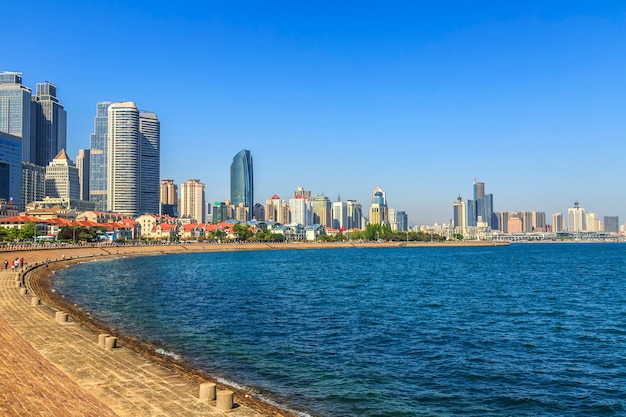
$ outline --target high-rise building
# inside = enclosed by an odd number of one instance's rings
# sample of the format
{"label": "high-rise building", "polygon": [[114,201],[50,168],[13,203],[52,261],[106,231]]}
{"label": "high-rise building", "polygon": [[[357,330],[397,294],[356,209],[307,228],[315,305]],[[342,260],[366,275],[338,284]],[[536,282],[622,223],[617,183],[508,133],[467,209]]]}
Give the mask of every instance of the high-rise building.
{"label": "high-rise building", "polygon": [[322,194],[317,196],[312,200],[313,212],[313,224],[319,224],[326,227],[332,227],[331,221],[332,207],[332,203],[328,197]]}
{"label": "high-rise building", "polygon": [[408,214],[404,211],[397,211],[395,216],[397,225],[397,230],[403,232],[407,232],[408,230]]}
{"label": "high-rise building", "polygon": [[595,232],[602,231],[602,229],[600,221],[598,215],[595,213],[588,212],[585,216],[585,222],[586,226],[585,230],[591,232]]}
{"label": "high-rise building", "polygon": [[180,191],[180,217],[184,217],[193,219],[198,222],[202,223],[206,223],[206,218],[205,185],[201,183],[199,179],[189,179],[188,181],[181,184]]}
{"label": "high-rise building", "polygon": [[559,212],[552,214],[552,232],[557,233],[565,231],[563,219],[563,214]]}
{"label": "high-rise building", "polygon": [[311,200],[311,191],[306,190],[302,187],[298,187],[294,192],[294,197],[298,196],[302,196],[310,200]]}
{"label": "high-rise building", "polygon": [[140,213],[159,213],[160,208],[160,123],[155,113],[145,111],[141,111],[139,117],[140,141],[140,150],[139,154],[140,166]]}
{"label": "high-rise building", "polygon": [[291,218],[292,222],[305,226],[313,225],[313,216],[311,200],[302,194],[296,194],[293,198],[289,200],[289,205],[291,213]]}
{"label": "high-rise building", "polygon": [[21,183],[22,187],[22,198],[20,206],[21,210],[25,210],[28,204],[35,201],[42,201],[45,196],[45,176],[46,168],[29,162],[22,162],[22,179]]}
{"label": "high-rise building", "polygon": [[0,132],[6,133],[21,138],[21,146],[22,154],[20,155],[21,161],[28,162],[35,162],[34,148],[31,144],[31,110],[32,102],[31,90],[22,84],[22,74],[15,72],[2,72],[0,75]]}
{"label": "high-rise building", "polygon": [[80,200],[89,201],[89,183],[90,177],[89,173],[90,165],[90,149],[80,149],[78,155],[76,159],[76,166],[78,170],[79,181],[80,189]]}
{"label": "high-rise building", "polygon": [[161,214],[165,214],[169,215],[173,217],[178,217],[178,188],[173,179],[162,179],[160,186],[160,198]]}
{"label": "high-rise building", "polygon": [[140,112],[134,102],[120,102],[111,104],[108,109],[107,180],[107,207],[109,211],[117,212],[132,216],[147,213],[159,213],[160,143],[160,124],[155,114],[147,112]]}
{"label": "high-rise building", "polygon": [[453,212],[452,227],[455,228],[465,229],[466,225],[466,215],[465,204],[460,195],[453,205]]}
{"label": "high-rise building", "polygon": [[604,226],[605,232],[612,233],[619,233],[619,220],[618,216],[604,216]]}
{"label": "high-rise building", "polygon": [[253,191],[254,187],[253,182],[253,162],[250,150],[243,150],[234,156],[230,169],[230,184],[231,190],[230,195],[232,204],[236,207],[241,203],[248,208],[248,216],[247,220],[250,220],[252,216],[252,208],[254,204],[253,197]]}
{"label": "high-rise building", "polygon": [[265,209],[263,205],[259,203],[255,203],[254,207],[253,208],[253,218],[259,221],[265,221]]}
{"label": "high-rise building", "polygon": [[336,229],[347,229],[348,221],[348,216],[347,203],[342,201],[339,195],[337,201],[332,203],[332,213],[331,217],[332,221],[332,227]]}
{"label": "high-rise building", "polygon": [[94,131],[90,136],[90,140],[89,201],[95,202],[95,211],[107,211],[107,178],[108,172],[107,168],[108,136],[108,109],[111,104],[110,100],[96,103],[96,115],[94,119]]}
{"label": "high-rise building", "polygon": [[493,205],[493,194],[485,194],[484,189],[485,191],[484,183],[474,180],[473,187],[473,192],[474,200],[468,200],[466,209],[467,213],[467,226],[476,226],[480,222],[487,225],[493,229],[498,229],[497,220],[496,216],[494,216]]}
{"label": "high-rise building", "polygon": [[66,148],[66,113],[62,104],[60,104],[56,94],[56,86],[48,82],[38,83],[36,87],[36,95],[32,97],[31,121],[34,131],[31,126],[31,134],[34,134],[33,141],[35,158],[34,163],[38,165],[45,166],[61,151],[59,150]]}
{"label": "high-rise building", "polygon": [[348,229],[362,229],[363,221],[362,205],[355,200],[347,200],[347,211],[348,223],[346,227]]}
{"label": "high-rise building", "polygon": [[80,189],[78,169],[68,156],[64,149],[61,150],[46,167],[45,182],[45,192],[47,197],[74,200],[80,200]]}
{"label": "high-rise building", "polygon": [[[22,177],[22,138],[2,132],[0,132],[0,198],[8,202],[12,199],[14,203],[19,207],[21,203],[22,187],[21,181]],[[23,208],[18,209],[23,210]]]}
{"label": "high-rise building", "polygon": [[369,224],[389,224],[389,219],[387,202],[385,192],[378,185],[373,191],[372,196],[372,200],[370,208],[370,215]]}
{"label": "high-rise building", "polygon": [[493,214],[496,216],[498,227],[497,231],[498,230],[502,231],[504,233],[508,233],[508,226],[509,212],[498,212]]}
{"label": "high-rise building", "polygon": [[585,213],[585,209],[580,207],[578,201],[576,201],[573,208],[568,208],[568,232],[573,233],[581,232],[586,230],[586,223],[585,225],[586,218]]}

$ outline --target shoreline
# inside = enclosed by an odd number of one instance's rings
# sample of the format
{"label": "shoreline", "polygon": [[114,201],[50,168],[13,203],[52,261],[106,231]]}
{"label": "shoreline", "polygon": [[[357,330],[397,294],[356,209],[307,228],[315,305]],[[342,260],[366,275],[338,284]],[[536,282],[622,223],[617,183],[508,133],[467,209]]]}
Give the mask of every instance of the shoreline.
{"label": "shoreline", "polygon": [[[415,243],[395,242],[347,243],[291,243],[271,244],[257,243],[235,244],[206,244],[118,246],[71,247],[0,252],[0,257],[4,254],[7,260],[23,257],[27,263],[25,271],[21,273],[23,283],[46,304],[60,311],[66,312],[71,320],[97,336],[100,332],[117,336],[119,345],[131,350],[147,360],[161,366],[193,383],[214,382],[218,389],[227,389],[234,392],[237,405],[253,410],[264,416],[289,417],[301,415],[297,410],[289,410],[255,393],[219,382],[216,377],[194,367],[184,359],[177,359],[158,353],[156,345],[124,334],[119,334],[113,329],[96,320],[87,312],[66,300],[51,289],[53,272],[79,263],[132,256],[150,256],[170,254],[273,250],[361,248],[443,247],[473,246],[509,246],[501,244],[496,245],[492,242],[423,242]],[[44,265],[49,260],[49,266]]]}

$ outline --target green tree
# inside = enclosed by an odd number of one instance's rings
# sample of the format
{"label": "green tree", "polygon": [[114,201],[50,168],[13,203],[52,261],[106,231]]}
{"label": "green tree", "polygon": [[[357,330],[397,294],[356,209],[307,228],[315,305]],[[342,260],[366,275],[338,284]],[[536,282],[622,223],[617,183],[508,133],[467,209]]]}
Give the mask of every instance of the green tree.
{"label": "green tree", "polygon": [[18,239],[22,240],[26,240],[33,239],[35,235],[36,227],[36,223],[34,222],[26,222],[22,228],[18,230]]}

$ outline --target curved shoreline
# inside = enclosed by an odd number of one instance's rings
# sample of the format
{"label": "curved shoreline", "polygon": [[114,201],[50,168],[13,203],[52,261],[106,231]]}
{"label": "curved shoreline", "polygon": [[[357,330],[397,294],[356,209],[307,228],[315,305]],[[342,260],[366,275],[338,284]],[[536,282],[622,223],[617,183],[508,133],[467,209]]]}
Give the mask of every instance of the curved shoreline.
{"label": "curved shoreline", "polygon": [[[127,335],[117,334],[115,330],[97,321],[78,306],[66,301],[63,296],[51,290],[53,271],[66,268],[77,263],[130,256],[142,256],[189,253],[233,251],[347,248],[378,248],[464,246],[494,246],[493,242],[484,242],[468,244],[452,243],[419,243],[415,244],[400,242],[355,243],[330,243],[324,244],[312,243],[274,244],[214,244],[168,245],[85,247],[72,247],[10,252],[0,252],[0,256],[4,253],[8,259],[23,257],[27,263],[27,269],[23,274],[22,280],[44,303],[67,313],[72,320],[96,334],[100,333],[115,334],[120,344],[132,350],[151,362],[156,363],[194,383],[215,382],[219,389],[228,389],[235,392],[236,404],[254,410],[265,416],[279,416],[290,417],[298,414],[271,403],[244,390],[220,383],[212,376],[191,366],[188,362],[157,353],[157,346],[150,343]],[[48,259],[49,265],[45,266]]]}

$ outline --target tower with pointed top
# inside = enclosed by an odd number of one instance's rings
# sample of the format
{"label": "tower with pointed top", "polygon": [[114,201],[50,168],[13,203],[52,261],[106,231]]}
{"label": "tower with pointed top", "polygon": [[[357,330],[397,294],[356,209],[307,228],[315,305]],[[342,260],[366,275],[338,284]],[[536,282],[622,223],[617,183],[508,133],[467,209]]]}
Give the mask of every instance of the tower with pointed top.
{"label": "tower with pointed top", "polygon": [[370,217],[369,224],[389,224],[389,209],[387,204],[386,195],[384,191],[378,186],[373,190],[372,197],[372,202],[370,208]]}
{"label": "tower with pointed top", "polygon": [[79,174],[78,169],[72,160],[68,156],[64,148],[63,148],[46,167],[45,178],[45,193],[47,197],[56,198],[62,198],[72,200],[80,200],[80,194]]}

